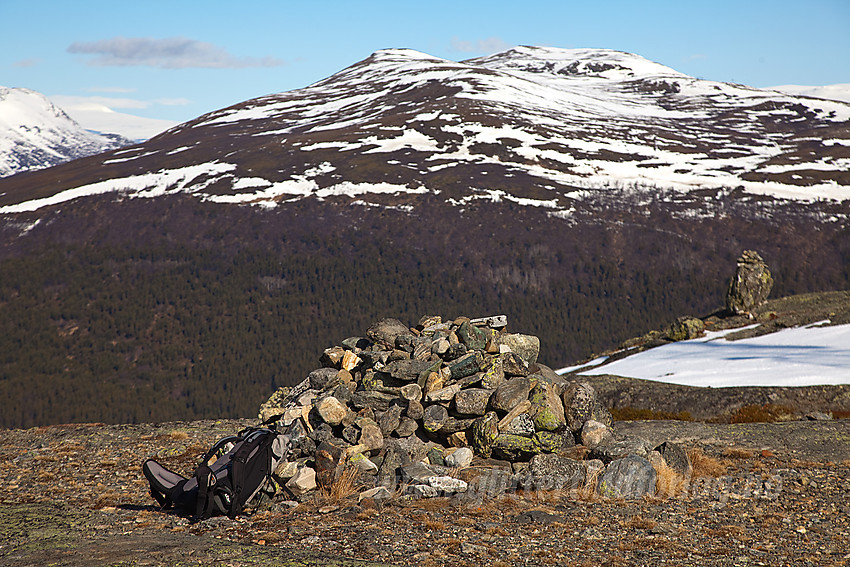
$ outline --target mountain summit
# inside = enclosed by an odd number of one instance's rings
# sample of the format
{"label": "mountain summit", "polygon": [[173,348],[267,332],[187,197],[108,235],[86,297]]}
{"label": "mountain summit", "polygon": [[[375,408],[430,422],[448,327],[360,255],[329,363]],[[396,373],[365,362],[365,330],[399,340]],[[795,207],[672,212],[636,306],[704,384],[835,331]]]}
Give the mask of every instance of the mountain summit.
{"label": "mountain summit", "polygon": [[182,190],[213,202],[273,205],[310,196],[386,200],[379,196],[439,192],[452,201],[507,199],[566,213],[582,191],[614,187],[659,187],[685,192],[696,189],[741,188],[747,192],[791,199],[850,199],[850,104],[696,79],[636,55],[610,50],[519,47],[487,57],[455,62],[404,49],[385,49],[309,87],[250,100],[203,116],[169,130],[146,143],[72,165],[74,182],[68,182],[70,168],[36,179],[42,199],[31,199],[35,189],[22,179],[0,199],[0,213],[30,210],[90,193],[117,191],[150,196]]}

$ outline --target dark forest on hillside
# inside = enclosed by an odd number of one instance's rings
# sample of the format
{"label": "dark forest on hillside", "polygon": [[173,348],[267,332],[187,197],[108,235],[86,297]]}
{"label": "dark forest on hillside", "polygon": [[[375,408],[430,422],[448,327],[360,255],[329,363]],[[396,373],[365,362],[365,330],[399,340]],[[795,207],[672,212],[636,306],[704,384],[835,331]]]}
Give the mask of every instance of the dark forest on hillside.
{"label": "dark forest on hillside", "polygon": [[[556,367],[575,362],[685,314],[704,315],[720,307],[736,258],[743,248],[759,248],[775,274],[774,295],[850,287],[850,239],[844,230],[813,230],[808,222],[785,222],[780,234],[774,220],[679,220],[670,212],[649,217],[603,210],[567,223],[518,206],[482,206],[446,220],[443,210],[422,208],[413,215],[396,211],[372,212],[307,203],[281,213],[177,201],[123,203],[108,214],[93,201],[76,212],[48,219],[44,229],[7,246],[0,260],[0,397],[7,402],[0,416],[1,427],[19,427],[68,422],[147,422],[255,415],[258,405],[279,386],[300,382],[317,365],[322,350],[346,338],[363,333],[372,321],[392,316],[412,325],[425,313],[447,317],[507,314],[511,331],[538,335],[542,341],[541,362]],[[68,238],[76,214],[92,219],[82,233]]]}

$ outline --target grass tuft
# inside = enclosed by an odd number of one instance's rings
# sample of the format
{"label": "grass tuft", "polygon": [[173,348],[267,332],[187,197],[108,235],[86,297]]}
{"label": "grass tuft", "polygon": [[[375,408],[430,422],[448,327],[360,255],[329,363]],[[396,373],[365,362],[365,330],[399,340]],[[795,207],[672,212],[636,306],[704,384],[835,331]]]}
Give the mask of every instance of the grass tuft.
{"label": "grass tuft", "polygon": [[330,504],[339,504],[350,497],[358,493],[360,488],[359,475],[359,469],[345,462],[338,465],[344,467],[342,472],[339,477],[328,487],[320,487],[319,491],[319,495],[322,500]]}
{"label": "grass tuft", "polygon": [[688,485],[688,479],[678,473],[664,462],[652,463],[657,473],[656,480],[656,496],[660,498],[672,498],[677,496],[685,491]]}
{"label": "grass tuft", "polygon": [[687,452],[693,468],[693,477],[697,478],[702,477],[712,477],[716,478],[724,475],[729,465],[721,460],[705,454],[701,448],[697,447],[687,450]]}

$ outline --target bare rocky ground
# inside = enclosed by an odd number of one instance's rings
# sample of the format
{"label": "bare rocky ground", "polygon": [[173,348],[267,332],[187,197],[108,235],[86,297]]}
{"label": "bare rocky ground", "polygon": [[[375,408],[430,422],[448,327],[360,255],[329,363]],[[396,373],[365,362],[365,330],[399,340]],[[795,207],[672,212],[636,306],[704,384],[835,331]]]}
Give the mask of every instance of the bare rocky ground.
{"label": "bare rocky ground", "polygon": [[[695,389],[608,376],[590,380],[608,407],[672,412],[689,411],[698,421],[616,421],[616,434],[642,436],[654,444],[672,440],[705,456],[691,480],[675,487],[661,486],[660,496],[634,501],[603,499],[590,490],[551,492],[522,490],[495,495],[470,492],[460,497],[413,500],[396,497],[382,504],[367,500],[358,503],[357,492],[317,495],[291,509],[281,501],[234,520],[220,517],[193,525],[185,515],[155,506],[141,471],[142,460],[153,456],[166,466],[189,476],[206,449],[218,438],[235,433],[255,420],[230,420],[128,425],[79,424],[41,427],[25,430],[0,430],[0,566],[191,565],[415,565],[432,566],[585,565],[589,566],[670,565],[848,565],[850,554],[850,419],[807,421],[800,418],[809,412],[831,412],[843,417],[850,408],[850,387]],[[771,300],[751,315],[765,327],[781,328],[830,319],[834,324],[850,322],[850,291]],[[782,423],[721,423],[741,405],[780,405],[791,412]],[[748,320],[708,316],[704,322],[713,329],[743,326]],[[656,332],[629,344],[643,349],[661,343]],[[487,473],[487,464],[477,461],[464,473],[468,478]]]}
{"label": "bare rocky ground", "polygon": [[321,495],[292,509],[275,500],[270,507],[233,520],[218,517],[195,525],[175,511],[160,511],[148,494],[140,463],[151,455],[184,474],[190,474],[201,454],[216,439],[254,421],[236,420],[129,425],[63,425],[0,432],[0,565],[220,565],[435,565],[846,565],[850,560],[850,497],[850,419],[763,424],[715,424],[673,421],[617,422],[618,433],[641,435],[653,441],[675,440],[690,448],[700,448],[717,469],[707,476],[696,476],[675,495],[633,501],[601,499],[588,491],[507,493],[492,498],[481,494],[413,501],[396,498],[382,505],[349,497]]}

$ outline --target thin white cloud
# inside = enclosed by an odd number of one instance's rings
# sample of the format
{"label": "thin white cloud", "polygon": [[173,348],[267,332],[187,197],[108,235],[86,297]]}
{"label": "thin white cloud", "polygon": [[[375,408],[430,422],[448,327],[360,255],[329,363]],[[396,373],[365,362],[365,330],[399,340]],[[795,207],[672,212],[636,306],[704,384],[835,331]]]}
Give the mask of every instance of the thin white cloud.
{"label": "thin white cloud", "polygon": [[93,42],[75,42],[66,49],[70,53],[96,56],[87,63],[94,66],[147,66],[168,69],[197,68],[239,68],[280,66],[286,63],[282,60],[271,57],[254,58],[234,56],[221,47],[208,43],[182,37],[161,38],[135,38],[116,37]]}
{"label": "thin white cloud", "polygon": [[110,109],[144,109],[156,106],[181,106],[191,104],[190,100],[183,98],[162,98],[151,100],[142,100],[130,98],[93,96],[51,95],[51,100],[63,108],[75,108],[106,107]]}
{"label": "thin white cloud", "polygon": [[453,38],[451,45],[452,50],[467,53],[476,53],[491,54],[509,49],[514,46],[509,44],[502,39],[496,36],[472,41],[462,40],[458,38]]}
{"label": "thin white cloud", "polygon": [[37,58],[29,58],[27,59],[20,60],[13,63],[13,67],[20,68],[27,68],[37,66],[41,60]]}

